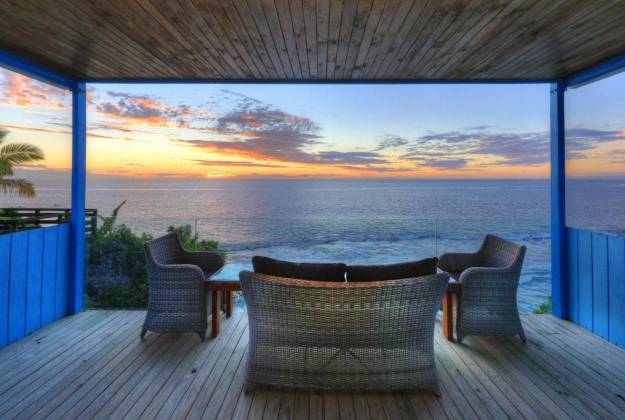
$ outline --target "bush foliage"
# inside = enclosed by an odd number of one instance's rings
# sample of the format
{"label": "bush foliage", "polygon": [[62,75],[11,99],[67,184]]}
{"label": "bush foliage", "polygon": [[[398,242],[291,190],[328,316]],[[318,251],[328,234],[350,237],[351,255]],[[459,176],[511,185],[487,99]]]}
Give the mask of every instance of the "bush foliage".
{"label": "bush foliage", "polygon": [[543,303],[538,306],[533,312],[535,314],[551,314],[552,312],[552,298],[553,297],[549,296],[547,303]]}
{"label": "bush foliage", "polygon": [[[107,217],[100,216],[101,225],[88,243],[86,271],[88,303],[93,307],[141,308],[147,306],[148,294],[148,287],[144,249],[144,243],[152,239],[152,235],[144,233],[137,234],[125,225],[116,223],[119,212],[125,203],[125,201],[114,209],[111,215]],[[190,225],[170,226],[166,232],[176,232],[186,250],[210,250],[220,252],[217,241],[201,240],[193,233]]]}

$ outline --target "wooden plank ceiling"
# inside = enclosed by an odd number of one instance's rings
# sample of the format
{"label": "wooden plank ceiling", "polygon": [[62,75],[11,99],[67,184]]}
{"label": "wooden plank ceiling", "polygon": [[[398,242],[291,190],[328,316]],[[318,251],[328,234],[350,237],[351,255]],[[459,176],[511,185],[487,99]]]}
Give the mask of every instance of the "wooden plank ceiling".
{"label": "wooden plank ceiling", "polygon": [[46,64],[67,74],[85,79],[280,79],[284,80],[349,79],[552,79],[576,72],[625,51],[625,1],[602,0],[231,0],[5,0],[0,3],[0,47]]}

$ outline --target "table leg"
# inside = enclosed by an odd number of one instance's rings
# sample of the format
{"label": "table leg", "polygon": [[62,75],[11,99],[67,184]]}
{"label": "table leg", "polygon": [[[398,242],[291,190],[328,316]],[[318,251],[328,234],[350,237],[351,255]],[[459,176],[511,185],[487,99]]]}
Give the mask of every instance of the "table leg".
{"label": "table leg", "polygon": [[214,338],[218,336],[220,331],[220,316],[221,318],[220,309],[220,295],[219,291],[214,290],[212,293],[212,305],[211,323],[212,321],[211,328],[211,337]]}
{"label": "table leg", "polygon": [[453,293],[446,292],[443,299],[443,331],[444,335],[449,341],[453,341]]}
{"label": "table leg", "polygon": [[233,308],[233,292],[229,290],[227,290],[225,294],[226,296],[226,315],[228,318],[232,316]]}

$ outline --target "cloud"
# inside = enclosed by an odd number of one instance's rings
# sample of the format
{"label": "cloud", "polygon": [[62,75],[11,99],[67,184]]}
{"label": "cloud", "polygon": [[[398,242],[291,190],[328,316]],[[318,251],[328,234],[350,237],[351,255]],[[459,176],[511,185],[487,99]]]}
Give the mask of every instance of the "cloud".
{"label": "cloud", "polygon": [[338,164],[349,164],[356,165],[361,164],[365,165],[378,164],[385,164],[389,162],[376,152],[356,152],[322,151],[313,156],[318,162]]}
{"label": "cloud", "polygon": [[298,132],[292,129],[283,129],[251,133],[237,133],[238,137],[232,140],[177,139],[176,141],[207,152],[214,152],[229,156],[250,158],[256,160],[267,160],[289,162],[313,162],[311,154],[305,151],[305,147],[316,143],[317,136]]}
{"label": "cloud", "polygon": [[117,131],[127,133],[131,133],[144,132],[146,131],[141,131],[134,128],[125,127],[119,124],[111,123],[99,122],[89,124],[89,128],[92,130],[102,130]]}
{"label": "cloud", "polygon": [[625,163],[625,150],[611,150],[609,156],[609,158],[612,162],[617,163]]}
{"label": "cloud", "polygon": [[174,126],[182,128],[189,127],[194,119],[207,115],[206,112],[192,109],[190,106],[183,104],[172,106],[167,104],[152,96],[146,95],[138,95],[120,92],[110,91],[106,91],[106,101],[101,98],[94,98],[94,107],[96,112],[102,117],[135,122],[155,126]]}
{"label": "cloud", "polygon": [[403,137],[390,134],[386,134],[380,142],[378,146],[375,150],[378,151],[397,148],[404,146],[410,143],[410,141]]}
{"label": "cloud", "polygon": [[227,167],[262,168],[279,168],[284,167],[279,165],[268,163],[253,162],[243,161],[236,161],[214,160],[209,160],[195,159],[194,162],[200,165],[208,167]]}
{"label": "cloud", "polygon": [[403,167],[381,166],[373,166],[367,165],[363,166],[349,165],[338,165],[337,167],[342,169],[362,172],[379,173],[400,173],[413,172],[419,169],[412,167]]}
{"label": "cloud", "polygon": [[457,159],[424,159],[422,163],[426,166],[441,169],[460,169],[465,167],[469,164],[469,159],[464,159],[461,158]]}
{"label": "cloud", "polygon": [[353,166],[363,170],[378,170],[373,165],[383,165],[389,163],[384,157],[375,151],[339,151],[331,150],[313,151],[313,147],[323,145],[320,128],[316,122],[308,118],[292,114],[244,95],[222,90],[233,102],[233,109],[216,118],[213,125],[201,130],[220,140],[175,138],[174,141],[205,151],[233,157],[251,159],[257,161],[281,162],[293,164],[321,164],[339,167]]}
{"label": "cloud", "polygon": [[258,133],[253,137],[236,141],[212,141],[193,139],[177,139],[178,142],[189,145],[195,148],[206,151],[234,157],[282,162],[286,163],[340,165],[359,165],[388,164],[387,160],[375,152],[349,152],[331,151],[309,152],[302,150],[304,146],[315,142],[311,142],[306,138],[288,131]]}
{"label": "cloud", "polygon": [[617,140],[625,140],[625,132],[622,130],[606,130],[583,128],[574,128],[566,131],[566,155],[567,159],[583,159],[587,157],[587,153],[600,145],[600,144]]}
{"label": "cloud", "polygon": [[[407,153],[401,158],[418,162],[419,164],[437,168],[458,169],[468,166],[473,162],[481,158],[489,158],[489,162],[485,163],[481,160],[480,165],[496,166],[500,165],[531,166],[546,164],[550,161],[550,134],[546,132],[504,132],[480,131],[478,126],[475,131],[453,131],[427,134],[417,139],[407,147]],[[572,128],[566,131],[566,147],[567,159],[582,159],[587,157],[588,152],[604,143],[625,138],[625,132],[617,130],[606,130],[582,128]]]}
{"label": "cloud", "polygon": [[550,137],[545,133],[496,133],[489,135],[484,135],[480,137],[475,148],[470,153],[478,155],[494,156],[498,159],[494,164],[528,166],[544,164],[550,160]]}
{"label": "cloud", "polygon": [[68,107],[71,101],[71,97],[68,92],[64,90],[8,70],[0,68],[0,87],[2,90],[0,97],[0,105],[14,106],[24,108],[64,109]]}
{"label": "cloud", "polygon": [[[14,130],[37,133],[54,134],[69,136],[71,139],[72,133],[71,129],[54,129],[50,128],[30,127],[14,125],[3,124],[1,127],[10,131]],[[119,140],[134,141],[134,139],[127,137],[123,137],[111,136],[100,134],[95,133],[90,130],[87,134],[88,139],[90,138],[94,138],[112,140]],[[54,123],[48,123],[57,126],[63,126],[62,124]]]}
{"label": "cloud", "polygon": [[[443,169],[463,169],[482,157],[481,166],[488,165],[510,165],[529,166],[543,164],[549,161],[550,143],[548,135],[544,133],[526,133],[475,131],[448,131],[450,132],[430,133],[419,138],[409,148],[403,158],[415,161],[422,165]],[[489,164],[483,163],[485,157],[490,159]]]}
{"label": "cloud", "polygon": [[3,124],[2,128],[9,130],[9,131],[14,130],[30,132],[44,133],[49,134],[59,134],[71,136],[72,133],[71,130],[63,129],[51,129],[47,128],[29,127],[21,126],[17,125]]}

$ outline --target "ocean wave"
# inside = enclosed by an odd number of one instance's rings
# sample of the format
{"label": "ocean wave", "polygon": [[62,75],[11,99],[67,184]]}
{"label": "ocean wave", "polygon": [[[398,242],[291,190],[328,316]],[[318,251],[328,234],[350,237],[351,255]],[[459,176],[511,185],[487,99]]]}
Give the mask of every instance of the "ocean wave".
{"label": "ocean wave", "polygon": [[[406,234],[396,235],[392,234],[383,236],[369,235],[343,235],[334,237],[330,237],[310,239],[304,239],[297,237],[287,240],[273,240],[246,242],[241,242],[234,244],[221,244],[226,251],[242,251],[267,248],[272,247],[291,247],[300,249],[310,247],[343,243],[375,243],[416,242],[431,242],[442,241],[465,242],[482,241],[484,234],[443,235],[421,234]],[[526,242],[529,241],[546,241],[551,239],[550,233],[546,232],[533,232],[529,233],[522,233],[502,236],[512,241]]]}

